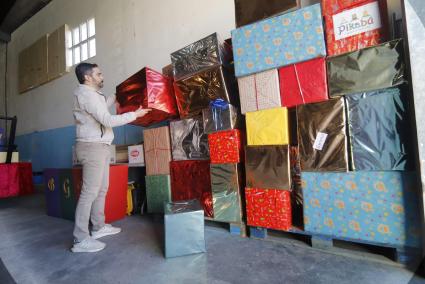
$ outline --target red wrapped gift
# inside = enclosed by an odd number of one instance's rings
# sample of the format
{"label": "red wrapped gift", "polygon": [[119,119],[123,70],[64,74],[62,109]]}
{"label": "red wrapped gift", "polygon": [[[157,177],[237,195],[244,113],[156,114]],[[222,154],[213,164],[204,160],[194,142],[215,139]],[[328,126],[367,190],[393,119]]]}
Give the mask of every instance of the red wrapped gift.
{"label": "red wrapped gift", "polygon": [[293,107],[302,104],[318,102],[323,101],[328,99],[327,79],[326,72],[326,65],[325,58],[318,58],[312,60],[287,66],[279,69],[280,89],[280,93],[282,105],[288,107]]}
{"label": "red wrapped gift", "polygon": [[237,163],[241,162],[243,155],[243,150],[241,132],[237,128],[232,130],[215,132],[215,133],[208,134],[208,142],[210,150],[210,158],[212,164]]}
{"label": "red wrapped gift", "polygon": [[19,181],[19,168],[18,163],[12,163],[10,164],[0,164],[0,198],[4,198],[8,197],[17,196],[19,193],[20,182]]}
{"label": "red wrapped gift", "polygon": [[292,228],[292,217],[290,191],[270,189],[246,188],[245,192],[247,217],[248,225],[286,231]]}
{"label": "red wrapped gift", "polygon": [[19,179],[19,195],[26,195],[34,193],[34,187],[32,177],[33,177],[32,170],[32,165],[31,163],[27,163],[21,162],[23,163],[18,163]]}
{"label": "red wrapped gift", "polygon": [[117,107],[117,113],[120,114],[132,111],[134,111],[140,107],[153,109],[151,112],[133,122],[134,125],[148,126],[152,124],[173,118],[178,117],[178,112],[171,79],[147,67],[146,67],[141,70],[126,80],[116,87],[116,97],[119,104]]}
{"label": "red wrapped gift", "polygon": [[353,51],[370,46],[377,45],[388,40],[389,36],[388,26],[387,5],[386,0],[322,0],[322,7],[325,20],[326,30],[326,38],[328,55],[331,56]]}
{"label": "red wrapped gift", "polygon": [[183,161],[174,161],[170,162],[171,188],[172,200],[177,201],[193,199],[198,199],[203,207],[205,216],[209,217],[213,217],[213,209],[212,194],[210,178],[210,165],[209,161],[202,161],[187,160]]}

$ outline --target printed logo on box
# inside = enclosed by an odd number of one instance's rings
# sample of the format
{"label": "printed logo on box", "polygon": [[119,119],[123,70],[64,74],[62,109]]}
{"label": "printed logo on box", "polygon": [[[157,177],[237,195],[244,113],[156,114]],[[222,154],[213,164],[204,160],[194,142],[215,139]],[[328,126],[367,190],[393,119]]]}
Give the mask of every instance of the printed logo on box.
{"label": "printed logo on box", "polygon": [[334,32],[335,36],[335,40],[339,40],[359,34],[370,31],[378,29],[382,27],[381,19],[378,1],[371,3],[342,12],[333,16]]}
{"label": "printed logo on box", "polygon": [[140,154],[141,153],[137,150],[132,150],[130,154],[131,156],[135,158],[139,156]]}

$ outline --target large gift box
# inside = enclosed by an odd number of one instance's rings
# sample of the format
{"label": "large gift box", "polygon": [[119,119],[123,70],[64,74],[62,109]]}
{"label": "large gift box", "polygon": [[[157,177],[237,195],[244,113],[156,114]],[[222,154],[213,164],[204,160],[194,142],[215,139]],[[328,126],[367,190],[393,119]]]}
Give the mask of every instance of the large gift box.
{"label": "large gift box", "polygon": [[61,192],[60,195],[61,200],[60,203],[62,212],[61,217],[72,221],[75,219],[75,212],[77,204],[78,199],[77,198],[74,184],[73,173],[72,169],[62,169],[59,174],[59,188]]}
{"label": "large gift box", "polygon": [[205,216],[212,217],[214,216],[213,212],[212,195],[210,177],[210,165],[209,161],[173,161],[170,163],[171,179],[171,193],[173,201],[178,201],[190,199],[198,199],[204,209]]}
{"label": "large gift box", "polygon": [[34,192],[34,187],[32,177],[32,163],[13,163],[13,162],[9,164],[0,164],[0,198],[4,198],[11,197],[19,195],[25,195],[30,194]]}
{"label": "large gift box", "polygon": [[250,188],[246,188],[245,193],[246,200],[247,222],[249,226],[254,226],[286,231],[292,228],[292,220],[290,191],[284,190],[266,189]]}
{"label": "large gift box", "polygon": [[325,58],[318,58],[312,60],[283,67],[279,69],[280,89],[280,94],[283,106],[287,107],[291,107],[303,104],[323,101],[328,99],[327,79]]}
{"label": "large gift box", "polygon": [[252,147],[248,146],[245,150],[245,160],[246,182],[246,186],[252,188],[270,188],[284,190],[291,190],[290,165],[290,161],[289,157],[288,146],[258,146]]}
{"label": "large gift box", "polygon": [[412,167],[414,162],[412,158],[409,154],[411,147],[409,142],[410,138],[410,128],[407,98],[408,93],[404,92],[402,88],[389,88],[370,92],[353,94],[346,96],[350,142],[352,159],[352,168],[356,170],[406,170]]}
{"label": "large gift box", "polygon": [[149,213],[163,213],[164,207],[164,202],[171,202],[171,192],[170,175],[157,175],[155,176],[145,176],[146,187],[147,209]]}
{"label": "large gift box", "polygon": [[202,110],[203,122],[204,130],[206,134],[212,133],[218,131],[229,130],[241,127],[242,122],[242,118],[236,107],[221,99],[218,99],[211,102],[208,108]]}
{"label": "large gift box", "polygon": [[389,245],[417,247],[421,242],[419,206],[415,174],[409,172],[393,171],[362,171],[347,173],[302,173],[303,192],[305,201],[304,208],[305,230],[312,233],[357,240],[362,240]]}
{"label": "large gift box", "polygon": [[327,61],[328,83],[330,97],[365,91],[391,87],[405,82],[405,68],[403,42],[402,40],[395,40],[376,46],[367,48],[342,55],[328,58]]}
{"label": "large gift box", "polygon": [[171,160],[171,153],[170,132],[168,126],[158,127],[160,128],[145,129],[143,130],[144,140],[145,159],[146,169],[146,175],[165,175],[170,174],[169,163]]}
{"label": "large gift box", "polygon": [[326,51],[324,39],[323,26],[320,4],[316,4],[295,11],[268,19],[236,29],[231,31],[232,37],[236,77],[240,77],[299,62],[304,61],[318,57],[326,56]]}
{"label": "large gift box", "polygon": [[277,108],[246,113],[246,118],[247,140],[248,145],[285,145],[289,143],[288,110],[282,106],[281,108]]}
{"label": "large gift box", "polygon": [[200,160],[209,159],[208,135],[204,131],[202,118],[198,116],[198,117],[174,121],[170,122],[171,137],[172,143],[172,156],[174,161],[181,160]]}
{"label": "large gift box", "polygon": [[239,129],[235,129],[233,130],[223,131],[212,133],[208,135],[208,142],[210,150],[210,156],[212,164],[237,163],[242,162],[243,148],[242,135]]}
{"label": "large gift box", "polygon": [[43,169],[43,178],[45,185],[46,210],[47,215],[54,217],[62,217],[61,200],[60,170],[61,169]]}
{"label": "large gift box", "polygon": [[322,6],[326,29],[326,33],[327,51],[330,56],[344,53],[371,46],[377,45],[388,40],[389,34],[388,29],[387,0],[322,0]]}
{"label": "large gift box", "polygon": [[243,209],[241,201],[241,193],[242,183],[241,170],[239,164],[211,164],[211,182],[213,202],[214,218],[216,220],[225,222],[238,223],[242,222],[242,211]]}
{"label": "large gift box", "polygon": [[117,114],[120,114],[136,110],[140,107],[153,109],[148,114],[135,120],[132,124],[144,126],[148,126],[152,124],[173,118],[178,117],[178,112],[171,79],[149,68],[146,67],[141,70],[126,80],[116,87],[116,99],[119,104],[117,107]]}
{"label": "large gift box", "polygon": [[344,98],[340,98],[312,104],[301,105],[297,107],[298,142],[299,144],[301,171],[348,171],[348,165],[345,107]]}

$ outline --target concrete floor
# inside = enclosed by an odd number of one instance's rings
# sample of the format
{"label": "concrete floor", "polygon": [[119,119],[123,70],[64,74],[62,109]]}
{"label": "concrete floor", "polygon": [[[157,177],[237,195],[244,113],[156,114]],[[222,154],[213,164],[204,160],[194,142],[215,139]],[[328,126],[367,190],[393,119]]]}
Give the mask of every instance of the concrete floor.
{"label": "concrete floor", "polygon": [[[166,283],[310,283],[409,283],[413,276],[412,272],[391,261],[357,255],[352,256],[320,251],[294,241],[268,241],[243,238],[229,234],[225,229],[207,226],[205,230],[208,253],[170,259],[164,259],[163,254],[163,232],[161,220],[145,216],[131,216],[114,224],[123,228],[123,232],[118,235],[102,238],[107,244],[106,250],[93,254],[73,254],[69,252],[72,240],[73,222],[46,216],[44,212],[44,198],[41,193],[31,196],[4,200],[0,200],[0,257],[8,271],[17,283],[153,283],[157,284]],[[414,283],[421,283],[423,279],[416,278]],[[0,283],[8,283],[5,279],[0,277]]]}

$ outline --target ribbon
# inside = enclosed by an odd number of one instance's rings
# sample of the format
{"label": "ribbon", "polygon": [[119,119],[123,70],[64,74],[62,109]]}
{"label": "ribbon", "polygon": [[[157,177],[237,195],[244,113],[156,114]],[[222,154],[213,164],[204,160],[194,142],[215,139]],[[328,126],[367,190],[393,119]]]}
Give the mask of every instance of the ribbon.
{"label": "ribbon", "polygon": [[215,131],[217,131],[223,129],[223,121],[221,117],[221,113],[226,110],[229,109],[229,103],[226,101],[222,99],[217,99],[215,100],[210,102],[210,107],[212,112],[215,129]]}

